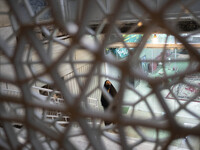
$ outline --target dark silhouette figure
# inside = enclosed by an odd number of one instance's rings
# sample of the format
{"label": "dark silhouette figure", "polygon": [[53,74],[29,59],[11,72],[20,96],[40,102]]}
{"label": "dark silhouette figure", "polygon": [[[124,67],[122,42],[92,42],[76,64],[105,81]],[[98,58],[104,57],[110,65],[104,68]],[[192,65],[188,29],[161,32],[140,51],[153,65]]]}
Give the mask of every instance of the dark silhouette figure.
{"label": "dark silhouette figure", "polygon": [[[114,87],[109,80],[106,80],[104,84],[104,87],[111,96],[113,99],[114,97],[117,93],[116,89]],[[101,99],[101,103],[104,109],[105,112],[109,107],[110,106],[109,102],[106,97],[105,97],[103,93],[102,92]],[[105,126],[109,125],[113,122],[105,121],[104,124],[105,122]],[[113,108],[114,110],[114,105]]]}

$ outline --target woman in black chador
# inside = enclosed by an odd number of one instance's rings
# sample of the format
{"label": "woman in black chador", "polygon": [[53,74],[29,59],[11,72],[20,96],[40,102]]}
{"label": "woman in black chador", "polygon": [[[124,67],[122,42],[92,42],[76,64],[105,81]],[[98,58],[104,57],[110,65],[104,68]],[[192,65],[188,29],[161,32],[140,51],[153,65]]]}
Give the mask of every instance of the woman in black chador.
{"label": "woman in black chador", "polygon": [[[104,87],[109,94],[110,94],[113,99],[114,97],[117,93],[116,89],[114,87],[109,80],[106,80],[104,84]],[[108,99],[107,101],[106,95],[105,97],[102,91],[101,99],[101,103],[104,109],[105,112],[108,108],[109,106],[110,105]],[[112,123],[113,122],[105,121],[105,126],[106,126]]]}

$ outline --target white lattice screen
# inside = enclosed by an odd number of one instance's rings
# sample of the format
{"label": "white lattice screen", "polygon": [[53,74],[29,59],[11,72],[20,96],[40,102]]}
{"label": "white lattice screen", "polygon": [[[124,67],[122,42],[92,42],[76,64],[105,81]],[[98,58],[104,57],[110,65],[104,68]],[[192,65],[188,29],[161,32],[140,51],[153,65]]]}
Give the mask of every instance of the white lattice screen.
{"label": "white lattice screen", "polygon": [[[199,63],[200,57],[199,48],[200,36],[199,32],[200,22],[200,0],[72,0],[0,0],[0,149],[11,150],[20,150],[33,149],[42,150],[95,149],[99,150],[122,149],[126,150],[135,149],[150,149],[154,150],[161,149],[181,149],[200,150],[200,145],[200,105],[199,92],[200,86]],[[110,109],[103,111],[100,100],[102,92],[106,95],[106,91],[103,87],[105,79],[110,80],[117,89],[117,94],[113,99],[107,94],[107,98],[110,98],[110,104],[116,105],[115,109]],[[104,121],[114,122],[109,126],[105,126]],[[150,41],[157,36],[160,41]],[[128,41],[135,38],[135,41]]]}

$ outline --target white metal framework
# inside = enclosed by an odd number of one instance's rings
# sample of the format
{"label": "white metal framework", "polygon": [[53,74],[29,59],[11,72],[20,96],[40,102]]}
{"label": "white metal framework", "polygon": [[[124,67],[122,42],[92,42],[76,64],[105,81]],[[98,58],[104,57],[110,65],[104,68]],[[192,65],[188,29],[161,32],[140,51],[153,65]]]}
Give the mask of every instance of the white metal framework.
{"label": "white metal framework", "polygon": [[[188,39],[192,37],[198,37],[200,24],[200,4],[198,0],[110,0],[4,0],[0,0],[0,121],[0,149],[11,150],[22,150],[31,149],[44,150],[93,149],[99,150],[110,149],[122,149],[126,150],[133,149],[173,149],[177,148],[195,150],[200,148],[199,140],[200,134],[200,91],[200,77],[199,73],[200,63],[199,43],[191,43]],[[110,80],[117,88],[117,95],[113,98],[109,95],[103,85],[106,79]],[[113,56],[110,48],[126,48],[128,55],[125,59],[120,59]],[[102,110],[100,99],[103,92],[110,101],[110,105],[114,105],[115,109]],[[152,34],[159,34],[165,33],[164,43],[154,44],[148,42]],[[136,43],[126,43],[125,39],[129,34],[143,34],[141,39]],[[129,81],[130,78],[139,81],[137,87],[132,86]],[[174,43],[166,43],[171,35],[175,38]],[[105,126],[104,121],[114,122],[109,126]],[[176,66],[186,64],[183,70]],[[161,71],[156,73],[155,64]],[[160,55],[155,53],[159,49]],[[127,29],[123,30],[125,25]]]}

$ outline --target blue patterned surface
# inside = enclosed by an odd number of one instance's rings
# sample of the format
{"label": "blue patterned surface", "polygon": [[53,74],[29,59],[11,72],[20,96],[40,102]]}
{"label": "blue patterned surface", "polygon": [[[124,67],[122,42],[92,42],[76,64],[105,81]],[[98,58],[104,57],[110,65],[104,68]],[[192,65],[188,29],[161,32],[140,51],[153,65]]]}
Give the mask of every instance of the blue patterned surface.
{"label": "blue patterned surface", "polygon": [[128,43],[138,43],[141,39],[143,35],[141,34],[131,34],[129,35],[123,35],[124,39],[125,42]]}
{"label": "blue patterned surface", "polygon": [[[129,35],[123,35],[124,41],[127,43],[136,43],[140,42],[141,39],[143,35],[141,34],[131,34]],[[124,58],[128,56],[129,54],[129,52],[127,48],[115,48],[113,49],[114,48],[110,49],[118,58]],[[135,48],[130,48],[130,50],[132,50]]]}
{"label": "blue patterned surface", "polygon": [[[29,2],[35,14],[36,14],[40,11],[46,7],[47,7],[48,4],[47,3],[45,0],[29,0]],[[44,20],[45,18],[45,20],[50,18],[50,13],[48,12],[44,14],[39,18],[42,20]]]}
{"label": "blue patterned surface", "polygon": [[[114,48],[116,49],[112,49],[112,51],[116,56],[120,58],[124,58],[128,56],[129,52],[127,48]],[[130,48],[131,50],[134,48]]]}
{"label": "blue patterned surface", "polygon": [[[127,43],[139,43],[143,36],[142,34],[130,34],[128,35],[123,35],[124,41]],[[166,42],[167,35],[165,34],[155,34],[157,35],[157,39],[156,43],[160,44],[169,43],[174,43],[174,37],[172,36],[168,36],[168,38]],[[129,54],[128,50],[125,48],[111,48],[113,49],[109,49],[119,58],[124,58],[128,56]],[[153,38],[154,34],[152,34],[147,41],[147,43],[154,43],[153,40]]]}

